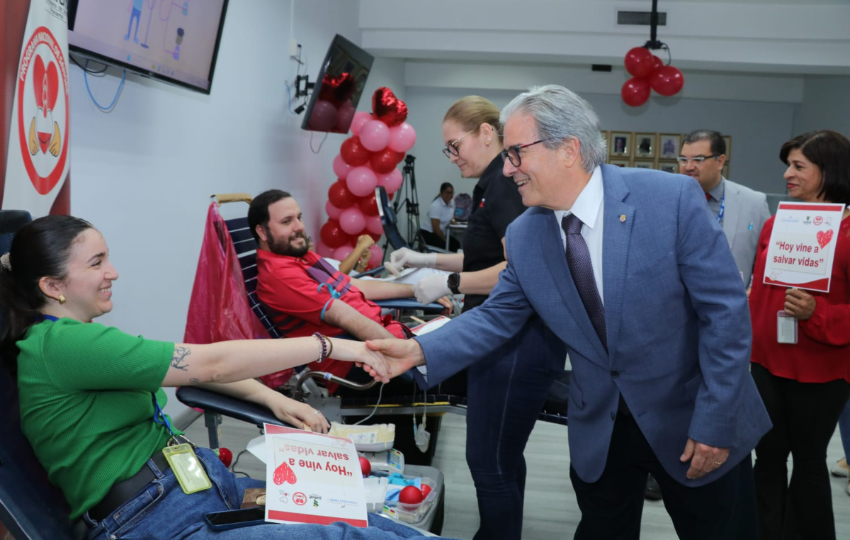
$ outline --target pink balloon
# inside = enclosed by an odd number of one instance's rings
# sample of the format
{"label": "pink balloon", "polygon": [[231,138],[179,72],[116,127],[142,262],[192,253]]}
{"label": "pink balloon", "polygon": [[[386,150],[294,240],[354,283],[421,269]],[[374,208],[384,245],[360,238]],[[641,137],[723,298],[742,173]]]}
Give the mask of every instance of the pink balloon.
{"label": "pink balloon", "polygon": [[346,245],[335,249],[333,252],[333,257],[331,258],[341,261],[348,257],[354,249],[351,245]]}
{"label": "pink balloon", "polygon": [[345,163],[340,154],[333,159],[333,170],[339,179],[346,180],[347,177],[352,168],[352,167]]}
{"label": "pink balloon", "polygon": [[365,224],[366,228],[369,232],[373,234],[382,235],[384,231],[382,222],[380,216],[365,216]]}
{"label": "pink balloon", "polygon": [[325,258],[333,258],[334,250],[325,245],[321,241],[315,245],[315,249],[316,253]]}
{"label": "pink balloon", "polygon": [[411,149],[414,145],[416,140],[416,134],[414,129],[409,123],[405,122],[390,129],[390,135],[389,146],[393,151],[404,153]]}
{"label": "pink balloon", "polygon": [[338,116],[337,109],[332,103],[324,100],[317,100],[313,107],[308,125],[311,129],[319,131],[329,131],[335,128]]}
{"label": "pink balloon", "polygon": [[350,192],[357,197],[363,197],[373,193],[378,182],[375,173],[367,166],[362,166],[351,169],[346,180],[346,184]]}
{"label": "pink balloon", "polygon": [[329,200],[324,207],[329,218],[338,220],[342,212],[342,209],[338,208],[332,204]]}
{"label": "pink balloon", "polygon": [[369,247],[371,254],[368,264],[368,266],[373,268],[377,267],[381,265],[383,261],[383,250],[376,244]]}
{"label": "pink balloon", "polygon": [[368,150],[374,152],[381,151],[386,147],[390,140],[390,128],[380,120],[371,120],[363,125],[359,133],[360,143]]}
{"label": "pink balloon", "polygon": [[343,210],[339,219],[340,226],[348,235],[358,235],[363,231],[366,225],[366,220],[360,209],[355,205],[350,208]]}
{"label": "pink balloon", "polygon": [[397,168],[385,175],[381,175],[379,181],[379,185],[384,186],[389,195],[397,191],[401,186],[403,178],[400,170]]}
{"label": "pink balloon", "polygon": [[356,111],[350,101],[345,101],[340,107],[337,114],[336,130],[347,133]]}
{"label": "pink balloon", "polygon": [[372,116],[370,113],[361,111],[354,114],[353,119],[351,123],[350,130],[353,135],[358,136],[364,124],[372,120]]}

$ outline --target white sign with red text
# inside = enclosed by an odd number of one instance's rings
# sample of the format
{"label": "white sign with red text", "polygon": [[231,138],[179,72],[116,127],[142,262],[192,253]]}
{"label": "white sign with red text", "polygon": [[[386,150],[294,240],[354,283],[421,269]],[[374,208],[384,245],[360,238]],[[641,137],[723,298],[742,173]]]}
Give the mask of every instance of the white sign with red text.
{"label": "white sign with red text", "polygon": [[768,248],[764,277],[764,284],[805,289],[824,292],[829,292],[836,244],[844,209],[844,204],[780,202],[775,218]]}
{"label": "white sign with red text", "polygon": [[358,527],[367,527],[367,507],[359,458],[353,443],[347,439],[268,424],[264,424],[267,453],[266,520],[273,522],[327,524],[339,521]]}

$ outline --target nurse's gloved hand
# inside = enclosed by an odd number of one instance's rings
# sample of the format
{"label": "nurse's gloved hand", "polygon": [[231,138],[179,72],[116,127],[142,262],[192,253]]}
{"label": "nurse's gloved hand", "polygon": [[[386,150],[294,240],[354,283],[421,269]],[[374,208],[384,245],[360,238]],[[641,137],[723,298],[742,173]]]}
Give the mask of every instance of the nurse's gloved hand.
{"label": "nurse's gloved hand", "polygon": [[453,294],[447,285],[448,275],[435,274],[418,281],[414,286],[414,294],[418,302],[424,304],[428,304],[442,297]]}
{"label": "nurse's gloved hand", "polygon": [[391,254],[389,265],[385,265],[391,270],[399,271],[405,267],[422,268],[435,268],[437,261],[437,253],[420,253],[407,248],[402,248],[395,251]]}

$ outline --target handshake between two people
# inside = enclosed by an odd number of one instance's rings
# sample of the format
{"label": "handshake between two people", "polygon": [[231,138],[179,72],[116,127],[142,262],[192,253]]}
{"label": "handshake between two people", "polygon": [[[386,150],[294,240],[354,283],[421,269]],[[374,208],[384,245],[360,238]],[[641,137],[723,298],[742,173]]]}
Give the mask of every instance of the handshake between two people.
{"label": "handshake between two people", "polygon": [[425,361],[424,354],[419,344],[413,339],[404,340],[393,338],[369,340],[364,343],[355,341],[343,340],[333,340],[339,352],[334,354],[334,359],[354,362],[358,367],[362,367],[367,373],[377,381],[384,383],[414,367],[424,365]]}

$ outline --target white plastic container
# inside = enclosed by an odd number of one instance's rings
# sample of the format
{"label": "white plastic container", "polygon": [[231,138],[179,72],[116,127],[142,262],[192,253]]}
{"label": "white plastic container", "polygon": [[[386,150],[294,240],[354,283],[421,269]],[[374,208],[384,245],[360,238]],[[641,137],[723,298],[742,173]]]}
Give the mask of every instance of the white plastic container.
{"label": "white plastic container", "polygon": [[[421,485],[427,485],[432,489],[427,497],[417,504],[408,504],[395,501],[387,501],[386,506],[393,508],[398,519],[407,523],[416,523],[423,519],[424,515],[428,513],[432,505],[436,502],[439,495],[439,488],[437,482],[430,478],[426,477],[421,477]],[[404,479],[411,480],[417,477],[404,475]]]}

